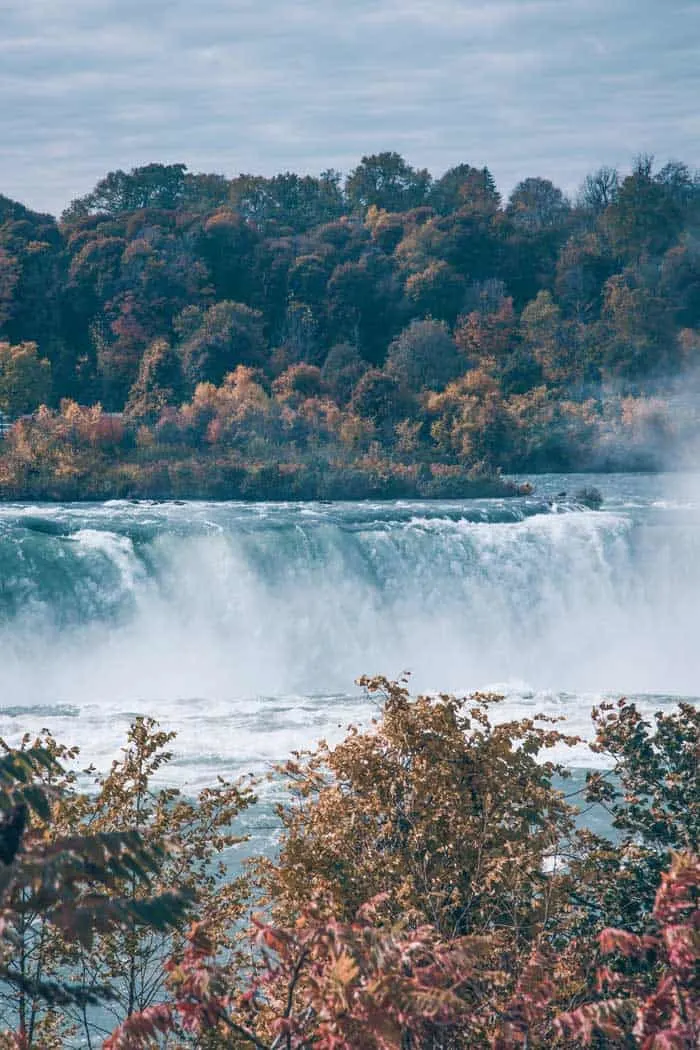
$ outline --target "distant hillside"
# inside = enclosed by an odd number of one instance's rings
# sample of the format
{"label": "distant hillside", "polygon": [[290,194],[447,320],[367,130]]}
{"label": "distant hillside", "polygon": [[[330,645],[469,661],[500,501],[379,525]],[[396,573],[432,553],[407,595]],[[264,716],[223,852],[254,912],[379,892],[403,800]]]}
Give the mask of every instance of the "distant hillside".
{"label": "distant hillside", "polygon": [[[668,407],[668,395],[695,373],[700,355],[700,178],[679,162],[654,171],[650,158],[639,158],[625,177],[606,167],[587,177],[574,203],[544,177],[527,178],[502,202],[490,172],[463,164],[434,179],[392,152],[366,157],[344,181],[332,170],[317,178],[286,173],[273,177],[188,174],[184,165],[153,165],[105,176],[92,193],[73,202],[59,222],[0,196],[0,411],[14,418],[49,407],[8,434],[1,449],[0,492],[17,492],[34,476],[70,477],[78,487],[95,472],[128,467],[134,486],[139,472],[162,469],[166,490],[174,465],[191,458],[249,472],[272,464],[309,479],[310,464],[340,474],[349,470],[415,474],[429,493],[437,476],[480,477],[502,470],[640,468],[659,466],[683,434]],[[120,413],[118,427],[94,408],[99,403],[107,413]]]}

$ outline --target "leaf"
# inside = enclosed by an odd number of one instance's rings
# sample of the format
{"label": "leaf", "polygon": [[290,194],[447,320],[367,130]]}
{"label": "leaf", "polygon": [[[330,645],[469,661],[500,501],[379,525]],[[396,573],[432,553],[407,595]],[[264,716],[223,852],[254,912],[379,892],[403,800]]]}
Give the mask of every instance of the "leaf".
{"label": "leaf", "polygon": [[359,973],[359,968],[355,960],[346,952],[342,952],[329,970],[329,976],[331,980],[336,982],[342,986],[346,986],[351,984],[355,980]]}

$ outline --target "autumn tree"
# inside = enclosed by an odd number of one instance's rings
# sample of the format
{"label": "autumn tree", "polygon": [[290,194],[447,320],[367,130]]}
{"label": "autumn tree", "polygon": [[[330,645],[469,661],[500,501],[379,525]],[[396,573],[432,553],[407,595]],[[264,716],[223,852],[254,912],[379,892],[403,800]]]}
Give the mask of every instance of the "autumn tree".
{"label": "autumn tree", "polygon": [[318,367],[305,364],[300,364],[289,368],[277,378],[273,384],[273,391],[276,397],[290,404],[298,403],[308,398],[319,396],[323,391],[321,371]]}
{"label": "autumn tree", "polygon": [[[118,454],[139,449],[126,463],[95,454],[95,443],[79,450],[60,412],[36,430],[37,452],[32,456],[27,435],[4,445],[0,470],[5,492],[39,491],[76,496],[87,483],[91,493],[167,491],[175,477],[198,476],[193,491],[205,492],[210,465],[174,465],[201,440],[222,453],[222,438],[209,444],[202,411],[194,427],[179,405],[201,382],[219,388],[238,365],[260,369],[268,382],[301,363],[323,369],[323,396],[311,398],[302,415],[280,401],[256,417],[264,432],[252,459],[279,458],[279,440],[312,491],[318,472],[304,456],[305,433],[336,447],[340,459],[362,454],[357,468],[378,484],[388,478],[386,462],[365,458],[372,435],[412,460],[412,485],[431,466],[503,468],[535,450],[542,469],[574,459],[581,470],[601,463],[640,466],[639,443],[625,420],[667,418],[670,410],[656,402],[658,383],[695,369],[700,325],[700,283],[696,232],[700,218],[700,177],[685,164],[673,160],[657,170],[651,157],[639,156],[627,174],[603,167],[587,176],[574,208],[548,179],[533,176],[518,183],[504,207],[489,169],[459,163],[435,179],[394,152],[365,156],[343,185],[339,173],[256,175],[191,174],[180,164],[154,164],[108,174],[91,193],[73,202],[60,223],[0,195],[0,341],[14,348],[36,343],[39,359],[50,364],[51,389],[44,384],[13,411],[30,412],[44,399],[105,408],[99,429],[127,408],[128,420]],[[414,321],[444,323],[476,376],[443,403],[452,423],[425,414],[436,379],[430,370],[398,385],[412,398],[378,424],[376,398],[346,409],[367,368],[382,371]],[[608,401],[611,382],[636,401],[632,411]],[[233,436],[229,417],[210,432],[229,435],[239,452],[254,439]],[[345,366],[333,351],[338,346],[354,347],[361,359]],[[564,443],[592,426],[598,435],[566,451]],[[454,426],[461,401],[464,427],[459,439]],[[546,419],[552,417],[553,441],[544,441]],[[483,390],[483,406],[468,387],[471,382]],[[440,439],[423,441],[433,423]],[[650,400],[646,417],[638,399]],[[551,407],[555,392],[562,410]]]}
{"label": "autumn tree", "polygon": [[520,321],[520,335],[523,342],[532,352],[544,375],[548,382],[557,382],[570,373],[566,368],[566,355],[564,351],[565,331],[559,307],[549,292],[543,291],[537,294],[537,298],[523,309]]}
{"label": "autumn tree", "polygon": [[462,351],[467,362],[472,365],[484,364],[491,361],[497,364],[504,362],[515,348],[518,339],[517,321],[512,298],[503,295],[503,287],[496,289],[496,296],[491,296],[488,289],[482,286],[477,289],[477,300],[478,308],[461,317],[455,329],[455,340]]}
{"label": "autumn tree", "polygon": [[379,208],[375,205],[371,205],[365,214],[364,225],[371,231],[372,241],[385,253],[392,254],[404,235],[406,229],[410,224],[406,213],[393,213]]}
{"label": "autumn tree", "polygon": [[226,442],[241,449],[247,448],[255,440],[264,445],[266,438],[273,436],[280,437],[273,401],[260,382],[260,375],[250,368],[240,365],[224,377],[223,381],[218,387],[211,383],[198,383],[191,400],[183,405],[179,415],[181,427],[191,429],[198,444],[204,440],[212,444]]}
{"label": "autumn tree", "polygon": [[478,1005],[482,1035],[496,1024],[501,993],[507,996],[531,948],[557,928],[565,930],[569,881],[560,853],[573,833],[572,812],[551,781],[558,767],[544,757],[549,747],[566,741],[554,727],[529,721],[494,725],[491,713],[497,698],[478,696],[466,701],[449,696],[411,698],[405,686],[380,679],[364,680],[372,695],[384,700],[377,722],[368,731],[351,730],[345,741],[333,748],[322,743],[316,751],[293,758],[282,770],[288,781],[289,801],[278,810],[283,826],[279,858],[259,865],[274,918],[298,915],[312,894],[329,901],[334,917],[350,922],[363,903],[381,893],[378,922],[405,922],[413,929],[427,923],[444,943],[472,937],[470,961],[466,965],[465,1011]]}
{"label": "autumn tree", "polygon": [[508,412],[499,381],[487,363],[484,367],[474,368],[439,392],[429,394],[425,399],[425,406],[429,421],[432,440],[439,453],[451,460],[468,465],[471,469],[492,470],[509,454],[513,437],[513,421]]}
{"label": "autumn tree", "polygon": [[444,942],[429,924],[415,928],[404,922],[388,926],[377,921],[384,901],[380,897],[364,905],[351,922],[335,920],[322,902],[310,901],[292,926],[275,926],[258,920],[253,930],[263,964],[245,991],[236,995],[229,992],[229,976],[216,960],[214,946],[203,929],[194,928],[183,959],[168,964],[173,999],[145,1011],[122,1024],[105,1043],[105,1050],[139,1050],[156,1045],[161,1036],[171,1034],[184,1038],[193,1031],[204,1046],[265,1050],[312,1050],[387,1050],[402,1046],[440,1048],[455,1047],[455,1032],[469,1025],[471,1038],[485,1034],[488,1022],[480,1022],[465,1001],[483,976],[477,943],[465,939]]}
{"label": "autumn tree", "polygon": [[691,852],[673,854],[668,870],[662,874],[651,914],[642,933],[633,933],[626,929],[607,928],[599,936],[601,954],[609,959],[598,971],[598,993],[595,1000],[557,1018],[558,1030],[582,1046],[614,1045],[631,1045],[647,1050],[657,1047],[691,1050],[700,1043],[700,991],[698,974],[700,969],[700,856]]}
{"label": "autumn tree", "polygon": [[[689,704],[656,719],[653,733],[633,704],[605,705],[596,715],[596,749],[616,760],[611,774],[590,774],[584,802],[610,804],[620,844],[575,827],[577,813],[553,779],[565,770],[545,757],[548,749],[575,743],[542,718],[496,723],[498,697],[410,696],[404,684],[364,678],[369,694],[383,702],[375,720],[366,729],[351,728],[342,743],[296,754],[274,774],[286,783],[286,796],[277,809],[282,825],[279,854],[257,860],[256,875],[265,894],[248,936],[254,948],[244,973],[220,960],[215,932],[199,923],[166,966],[168,996],[125,1021],[106,1043],[109,1050],[152,1048],[164,1034],[185,1040],[190,1032],[201,1047],[270,1050],[365,1050],[490,1048],[494,1050],[572,1050],[577,1045],[694,1048],[698,1022],[697,976],[698,858],[683,845],[697,836],[696,767],[699,721]],[[664,847],[660,880],[649,879],[642,899],[634,900],[632,841]],[[616,903],[603,897],[620,880],[618,900],[628,899],[627,923],[610,926],[622,916]],[[611,876],[615,857],[624,865]]]}
{"label": "autumn tree", "polygon": [[[194,1031],[205,1046],[362,1050],[409,1046],[437,1050],[573,1047],[569,1034],[630,1032],[673,1030],[685,1038],[698,1010],[692,992],[693,880],[688,863],[675,862],[658,895],[654,915],[661,929],[652,937],[602,929],[609,914],[600,915],[584,940],[578,939],[588,908],[582,896],[595,891],[599,860],[574,829],[574,811],[552,780],[562,769],[544,757],[549,748],[572,742],[544,720],[493,723],[498,697],[411,697],[402,685],[375,678],[364,683],[385,702],[371,728],[351,730],[343,743],[296,755],[279,771],[287,781],[287,800],[278,807],[283,829],[278,857],[257,862],[268,910],[253,923],[258,961],[244,978],[217,962],[215,943],[203,927],[194,928],[186,950],[167,965],[171,997],[125,1023],[107,1043],[111,1050],[130,1050],[153,1045],[159,1033]],[[616,987],[628,993],[623,1002],[608,1002],[595,985],[595,939],[601,932],[604,951],[616,946],[643,963],[633,974],[619,973]],[[686,711],[674,723],[693,738]],[[644,965],[643,952],[658,952],[653,965]],[[659,766],[648,773],[659,791]],[[670,1043],[686,1050],[693,1042]],[[676,781],[681,794],[690,785]]]}
{"label": "autumn tree", "polygon": [[599,452],[597,444],[601,430],[600,405],[593,399],[564,399],[554,394],[547,385],[541,384],[522,391],[512,390],[504,405],[510,427],[508,448],[504,450],[502,458],[505,469],[516,471],[523,470],[540,470],[549,467],[563,471],[579,469],[582,465],[594,461]]}

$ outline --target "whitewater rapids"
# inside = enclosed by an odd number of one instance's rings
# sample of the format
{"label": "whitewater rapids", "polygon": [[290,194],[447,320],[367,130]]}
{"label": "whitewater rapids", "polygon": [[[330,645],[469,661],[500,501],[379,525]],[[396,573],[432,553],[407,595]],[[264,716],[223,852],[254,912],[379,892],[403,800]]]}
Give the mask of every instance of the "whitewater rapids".
{"label": "whitewater rapids", "polygon": [[[651,711],[700,692],[700,647],[697,636],[700,584],[700,489],[696,479],[616,475],[598,478],[551,476],[539,479],[533,497],[478,501],[305,504],[151,503],[0,505],[0,735],[10,743],[45,726],[82,750],[81,760],[105,768],[117,753],[133,714],[148,713],[179,733],[169,777],[192,789],[225,775],[258,770],[323,736],[335,740],[350,722],[367,722],[373,708],[352,682],[362,673],[412,674],[412,688],[424,690],[498,690],[506,695],[499,718],[541,712],[566,716],[566,729],[590,736],[590,707],[603,696],[630,695]],[[572,496],[577,488],[597,484],[605,498],[602,510],[589,510]],[[566,760],[592,764],[581,752]]]}

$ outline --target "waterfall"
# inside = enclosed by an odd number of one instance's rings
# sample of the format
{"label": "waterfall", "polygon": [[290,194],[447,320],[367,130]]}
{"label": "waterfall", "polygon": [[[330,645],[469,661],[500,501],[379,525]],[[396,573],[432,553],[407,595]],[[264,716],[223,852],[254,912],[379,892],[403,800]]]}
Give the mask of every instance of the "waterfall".
{"label": "waterfall", "polygon": [[[434,503],[290,504],[131,503],[0,507],[0,732],[10,738],[22,728],[57,724],[64,740],[87,737],[91,752],[106,757],[134,712],[151,713],[188,735],[188,762],[208,762],[235,754],[237,765],[267,755],[281,758],[288,747],[333,731],[368,711],[352,685],[359,673],[411,674],[414,688],[461,690],[493,688],[506,693],[505,711],[564,713],[576,728],[586,722],[592,701],[603,693],[653,693],[650,703],[698,690],[700,660],[695,631],[700,564],[700,536],[692,505],[662,501],[632,478],[633,497],[619,479],[603,510],[595,511],[562,497]],[[222,745],[217,726],[236,737]]]}

